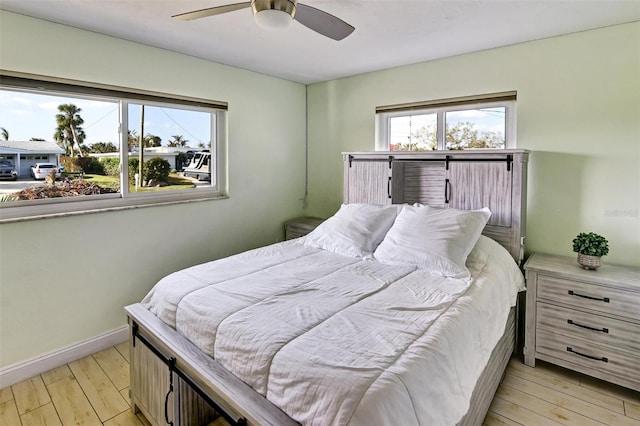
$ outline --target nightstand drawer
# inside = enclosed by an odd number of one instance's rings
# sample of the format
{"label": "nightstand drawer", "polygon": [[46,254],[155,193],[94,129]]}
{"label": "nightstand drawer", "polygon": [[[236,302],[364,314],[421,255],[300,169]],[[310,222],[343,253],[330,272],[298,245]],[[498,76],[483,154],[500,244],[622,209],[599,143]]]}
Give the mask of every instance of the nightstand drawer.
{"label": "nightstand drawer", "polygon": [[539,329],[536,337],[536,352],[564,360],[587,368],[594,369],[632,381],[640,385],[640,356],[635,354],[595,343],[582,339],[569,337]]}
{"label": "nightstand drawer", "polygon": [[537,297],[558,303],[566,304],[607,314],[640,320],[640,294],[603,286],[539,274],[537,282]]}
{"label": "nightstand drawer", "polygon": [[606,317],[539,302],[537,306],[537,327],[564,334],[583,338],[599,344],[616,347],[632,351],[640,352],[640,324],[635,324]]}

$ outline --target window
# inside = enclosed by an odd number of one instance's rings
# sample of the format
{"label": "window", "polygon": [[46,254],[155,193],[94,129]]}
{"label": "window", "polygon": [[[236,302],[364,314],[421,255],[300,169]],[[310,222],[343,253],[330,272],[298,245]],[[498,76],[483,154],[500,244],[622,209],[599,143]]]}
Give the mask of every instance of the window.
{"label": "window", "polygon": [[[73,213],[224,197],[226,169],[224,148],[226,139],[226,103],[64,80],[58,80],[4,72],[0,76],[0,97],[3,113],[0,155],[17,154],[15,168],[18,173],[18,184],[11,187],[0,182],[0,222],[58,214]],[[42,163],[52,163],[54,168],[41,167]]]}
{"label": "window", "polygon": [[516,124],[516,92],[507,92],[494,94],[379,107],[376,110],[376,150],[391,151],[412,151],[515,148]]}

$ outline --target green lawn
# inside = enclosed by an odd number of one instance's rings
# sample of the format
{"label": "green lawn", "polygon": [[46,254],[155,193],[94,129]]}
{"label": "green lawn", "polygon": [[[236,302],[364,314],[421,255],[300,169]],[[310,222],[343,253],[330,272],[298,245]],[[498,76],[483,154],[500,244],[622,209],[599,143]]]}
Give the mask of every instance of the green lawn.
{"label": "green lawn", "polygon": [[[138,189],[138,192],[145,192],[163,190],[176,190],[194,188],[195,184],[190,180],[182,177],[174,173],[170,173],[168,181],[169,185],[162,187],[153,187],[149,188],[143,187]],[[118,177],[92,174],[91,174],[85,174],[84,179],[89,182],[94,183],[102,187],[118,189],[120,184]],[[130,192],[135,192],[134,184],[130,184],[129,188]]]}

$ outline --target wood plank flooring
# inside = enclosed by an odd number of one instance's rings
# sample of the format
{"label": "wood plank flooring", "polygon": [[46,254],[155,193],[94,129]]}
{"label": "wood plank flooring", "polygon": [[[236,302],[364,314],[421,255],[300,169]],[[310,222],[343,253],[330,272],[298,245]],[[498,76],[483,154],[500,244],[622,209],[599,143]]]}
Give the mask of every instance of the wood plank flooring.
{"label": "wood plank flooring", "polygon": [[630,425],[640,426],[640,393],[624,388],[541,361],[537,361],[536,368],[526,367],[519,358],[513,357],[510,362],[505,376],[497,391],[484,423],[485,426],[502,425],[607,425],[617,426]]}
{"label": "wood plank flooring", "polygon": [[[144,426],[149,424],[141,414],[135,416],[129,408],[129,380],[128,343],[124,343],[0,390],[0,426],[84,425],[127,426]],[[504,379],[498,390],[484,423],[485,426],[504,425],[580,425],[631,425],[640,426],[640,393],[620,387],[539,361],[536,368],[527,367],[515,356],[511,361]]]}
{"label": "wood plank flooring", "polygon": [[118,426],[143,426],[149,424],[142,415],[134,416],[129,405],[129,349],[128,342],[124,343],[73,362],[7,388],[0,390],[0,425],[5,426],[93,425]]}

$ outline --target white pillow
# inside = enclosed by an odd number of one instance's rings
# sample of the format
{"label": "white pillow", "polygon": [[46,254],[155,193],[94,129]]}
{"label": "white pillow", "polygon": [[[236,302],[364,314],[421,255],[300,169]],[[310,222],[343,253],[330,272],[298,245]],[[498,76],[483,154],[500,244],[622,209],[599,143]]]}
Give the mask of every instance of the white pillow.
{"label": "white pillow", "polygon": [[371,258],[374,250],[382,240],[394,221],[398,211],[398,206],[381,206],[369,204],[355,204],[343,204],[335,215],[325,221],[301,239],[303,244],[337,253],[349,257]]}
{"label": "white pillow", "polygon": [[524,277],[516,262],[509,252],[502,246],[494,240],[482,234],[467,258],[466,264],[472,275],[479,275],[481,271],[488,276],[490,273],[492,277],[490,285],[500,286],[507,295],[511,303],[511,307],[515,305],[518,292],[525,290]]}
{"label": "white pillow", "polygon": [[382,263],[393,264],[412,264],[436,274],[458,278],[466,278],[471,275],[465,265],[466,259],[476,243],[491,214],[488,208],[470,211],[447,208],[438,208],[422,205],[406,205],[398,215],[395,222],[381,243],[375,251],[374,257]]}

